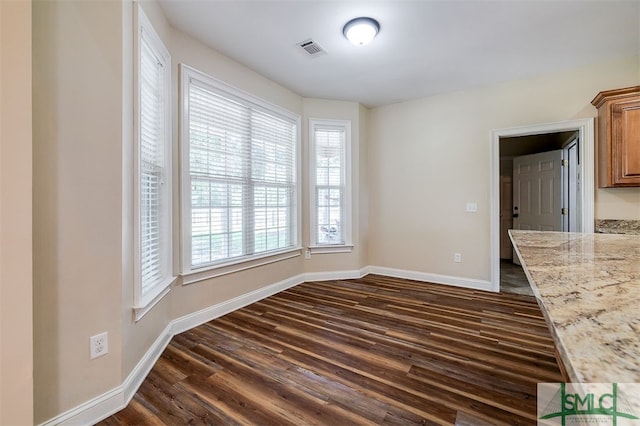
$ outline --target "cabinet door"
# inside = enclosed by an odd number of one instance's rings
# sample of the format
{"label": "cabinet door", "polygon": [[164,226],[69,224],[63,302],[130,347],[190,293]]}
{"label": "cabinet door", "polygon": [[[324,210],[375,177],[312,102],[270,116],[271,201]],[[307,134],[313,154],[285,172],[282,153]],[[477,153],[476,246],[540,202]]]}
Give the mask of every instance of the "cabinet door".
{"label": "cabinet door", "polygon": [[631,101],[623,102],[618,102],[612,105],[612,147],[611,157],[613,172],[614,185],[632,185],[636,186],[640,185],[640,100],[636,99]]}

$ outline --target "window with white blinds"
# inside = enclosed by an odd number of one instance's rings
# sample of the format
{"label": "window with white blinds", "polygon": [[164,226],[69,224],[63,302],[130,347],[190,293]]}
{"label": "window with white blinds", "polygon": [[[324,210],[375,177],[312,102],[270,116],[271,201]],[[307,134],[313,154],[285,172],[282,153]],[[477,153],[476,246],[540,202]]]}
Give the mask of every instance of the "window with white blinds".
{"label": "window with white blinds", "polygon": [[134,305],[138,309],[142,309],[150,304],[166,290],[172,278],[171,264],[172,254],[171,199],[171,151],[170,140],[171,136],[170,97],[170,56],[143,12],[138,7],[138,24],[137,103],[138,104],[136,150],[136,284]]}
{"label": "window with white blinds", "polygon": [[312,183],[311,194],[311,236],[312,246],[343,246],[351,244],[350,227],[350,181],[349,177],[350,131],[350,122],[345,121],[310,119],[310,179]]}
{"label": "window with white blinds", "polygon": [[297,247],[297,156],[298,122],[297,116],[248,96],[184,65],[181,73],[183,93],[183,129],[182,138],[183,160],[183,214],[186,221],[183,225],[184,242],[183,269],[187,272],[254,258]]}

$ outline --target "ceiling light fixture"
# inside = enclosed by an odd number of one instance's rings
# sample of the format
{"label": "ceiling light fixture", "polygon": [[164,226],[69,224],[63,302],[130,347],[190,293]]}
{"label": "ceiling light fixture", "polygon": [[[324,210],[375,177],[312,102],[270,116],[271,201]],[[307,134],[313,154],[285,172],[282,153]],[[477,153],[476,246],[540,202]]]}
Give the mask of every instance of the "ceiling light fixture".
{"label": "ceiling light fixture", "polygon": [[355,45],[362,46],[367,44],[376,36],[380,29],[379,23],[374,19],[367,17],[360,17],[351,20],[344,25],[343,32],[344,36],[352,43]]}

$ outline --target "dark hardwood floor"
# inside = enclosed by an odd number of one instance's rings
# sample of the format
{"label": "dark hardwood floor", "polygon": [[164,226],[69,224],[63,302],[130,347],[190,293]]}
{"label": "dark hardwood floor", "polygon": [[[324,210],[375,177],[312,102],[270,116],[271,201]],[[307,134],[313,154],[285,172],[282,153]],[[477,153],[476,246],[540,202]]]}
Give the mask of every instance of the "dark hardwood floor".
{"label": "dark hardwood floor", "polygon": [[369,275],[361,279],[305,283],[200,326],[174,337],[127,408],[102,421],[100,425],[164,425],[203,424],[299,425],[410,424],[469,425],[536,424],[536,383],[563,381],[554,357],[553,342],[534,298],[515,294],[497,294],[426,283]]}

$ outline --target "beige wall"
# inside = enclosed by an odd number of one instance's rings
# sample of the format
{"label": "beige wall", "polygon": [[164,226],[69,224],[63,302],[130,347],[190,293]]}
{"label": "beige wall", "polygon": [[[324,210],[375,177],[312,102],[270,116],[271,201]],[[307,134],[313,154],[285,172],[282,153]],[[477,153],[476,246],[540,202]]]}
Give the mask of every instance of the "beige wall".
{"label": "beige wall", "polygon": [[[33,5],[34,174],[34,251],[35,421],[41,422],[121,384],[122,222],[122,95],[123,91],[122,60],[122,3],[109,1],[73,1],[53,2],[37,1]],[[109,333],[109,354],[94,360],[89,360],[89,337],[104,331]]]}
{"label": "beige wall", "polygon": [[[597,110],[589,103],[598,91],[637,84],[638,57],[625,60],[467,91],[447,94],[376,108],[371,111],[369,131],[370,239],[370,264],[375,265],[482,280],[489,280],[489,255],[489,189],[491,130],[595,116]],[[596,190],[596,218],[625,217],[639,219],[640,187],[626,190]],[[478,202],[478,213],[464,212],[467,201]],[[463,263],[453,263],[453,252],[463,253]]]}
{"label": "beige wall", "polygon": [[32,270],[32,187],[31,72],[32,68],[31,49],[31,3],[27,1],[0,1],[0,425],[29,425],[33,423],[33,395]]}
{"label": "beige wall", "polygon": [[640,188],[597,188],[595,196],[595,219],[615,219],[636,220],[640,220]]}

